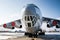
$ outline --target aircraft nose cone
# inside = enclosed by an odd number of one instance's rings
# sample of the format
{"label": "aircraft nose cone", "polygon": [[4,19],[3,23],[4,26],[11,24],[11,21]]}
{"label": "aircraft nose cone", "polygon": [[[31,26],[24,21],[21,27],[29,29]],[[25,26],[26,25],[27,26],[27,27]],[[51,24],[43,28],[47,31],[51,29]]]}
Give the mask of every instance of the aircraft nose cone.
{"label": "aircraft nose cone", "polygon": [[38,7],[33,4],[28,4],[25,9],[24,11],[24,15],[35,15],[36,13],[36,7],[38,10]]}

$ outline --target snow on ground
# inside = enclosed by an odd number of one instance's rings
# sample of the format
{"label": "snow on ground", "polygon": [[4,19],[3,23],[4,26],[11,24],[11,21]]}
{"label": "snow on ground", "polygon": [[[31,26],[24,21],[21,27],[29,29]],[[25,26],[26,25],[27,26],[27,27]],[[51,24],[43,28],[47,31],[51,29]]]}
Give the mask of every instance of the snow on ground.
{"label": "snow on ground", "polygon": [[[24,36],[24,34],[22,33],[0,33],[0,40],[5,39],[5,40],[9,38],[15,38]],[[7,35],[7,36],[6,37],[6,35]],[[9,35],[11,36],[8,36]],[[13,36],[12,37],[12,35],[13,35]]]}
{"label": "snow on ground", "polygon": [[[0,33],[0,38],[0,40],[3,39],[14,38],[18,37],[14,35],[18,35],[19,34],[15,33]],[[21,30],[23,31],[23,30],[18,28],[12,29],[2,28],[4,27],[0,26],[0,31],[15,31],[18,30],[16,31]],[[15,36],[1,36],[2,35],[4,34],[8,35],[6,34],[10,35],[9,34],[11,35],[12,34]],[[19,35],[22,36],[25,34],[21,33]]]}
{"label": "snow on ground", "polygon": [[17,37],[7,36],[0,36],[0,40],[11,38],[15,38]]}

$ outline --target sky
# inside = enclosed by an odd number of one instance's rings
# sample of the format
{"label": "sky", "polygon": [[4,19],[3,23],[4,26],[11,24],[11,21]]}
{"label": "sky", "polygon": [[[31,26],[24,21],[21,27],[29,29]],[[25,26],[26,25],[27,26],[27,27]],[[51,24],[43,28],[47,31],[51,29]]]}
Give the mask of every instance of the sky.
{"label": "sky", "polygon": [[0,24],[2,24],[6,22],[9,22],[11,19],[11,21],[17,19],[19,19],[21,14],[21,11],[24,6],[28,4],[34,4],[40,8],[42,15],[42,16],[52,18],[60,18],[60,0],[0,0]]}

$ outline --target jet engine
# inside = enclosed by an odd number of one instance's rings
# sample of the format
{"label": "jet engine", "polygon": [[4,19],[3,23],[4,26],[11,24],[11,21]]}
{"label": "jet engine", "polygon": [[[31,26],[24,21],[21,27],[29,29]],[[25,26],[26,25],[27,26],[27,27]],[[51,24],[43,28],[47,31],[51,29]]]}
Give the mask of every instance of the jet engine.
{"label": "jet engine", "polygon": [[15,27],[15,22],[9,22],[11,23],[3,24],[4,29],[5,28],[14,29]]}

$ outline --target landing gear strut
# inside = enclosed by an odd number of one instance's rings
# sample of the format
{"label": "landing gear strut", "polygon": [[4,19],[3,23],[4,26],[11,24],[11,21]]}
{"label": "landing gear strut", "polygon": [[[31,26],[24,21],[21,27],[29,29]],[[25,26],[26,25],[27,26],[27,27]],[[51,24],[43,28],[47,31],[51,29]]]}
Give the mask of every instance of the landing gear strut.
{"label": "landing gear strut", "polygon": [[30,37],[37,38],[37,33],[35,34],[29,33],[25,33],[25,35]]}
{"label": "landing gear strut", "polygon": [[36,38],[40,35],[45,35],[44,31],[43,33],[42,30],[39,31],[35,33],[32,33],[26,32],[25,35],[30,37],[33,38],[31,37]]}

